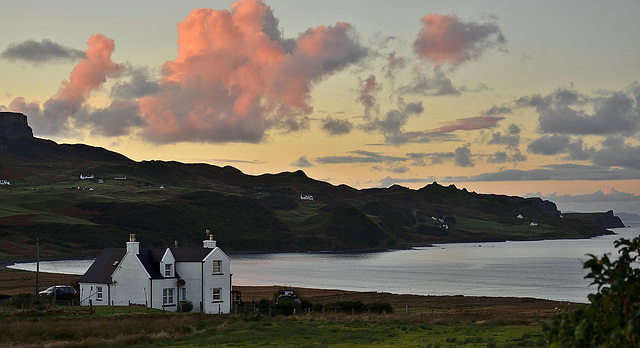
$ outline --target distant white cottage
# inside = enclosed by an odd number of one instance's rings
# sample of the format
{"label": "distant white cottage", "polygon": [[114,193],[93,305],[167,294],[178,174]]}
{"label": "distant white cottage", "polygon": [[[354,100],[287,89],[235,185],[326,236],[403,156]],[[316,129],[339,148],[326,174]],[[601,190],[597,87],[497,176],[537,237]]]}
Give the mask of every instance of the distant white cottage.
{"label": "distant white cottage", "polygon": [[313,201],[314,199],[312,195],[302,195],[301,193],[300,198],[300,200],[306,200]]}
{"label": "distant white cottage", "polygon": [[11,185],[10,181],[9,180],[1,179],[0,180],[0,185]]}
{"label": "distant white cottage", "polygon": [[119,306],[131,304],[172,311],[178,311],[180,301],[189,301],[193,303],[193,311],[200,311],[209,314],[231,313],[231,284],[230,259],[216,244],[211,235],[208,240],[203,241],[203,248],[184,248],[148,249],[140,250],[139,244],[132,233],[126,249],[106,248],[79,281],[81,306],[94,305],[114,305]]}
{"label": "distant white cottage", "polygon": [[81,180],[90,179],[94,179],[94,175],[92,174],[80,174],[80,178]]}

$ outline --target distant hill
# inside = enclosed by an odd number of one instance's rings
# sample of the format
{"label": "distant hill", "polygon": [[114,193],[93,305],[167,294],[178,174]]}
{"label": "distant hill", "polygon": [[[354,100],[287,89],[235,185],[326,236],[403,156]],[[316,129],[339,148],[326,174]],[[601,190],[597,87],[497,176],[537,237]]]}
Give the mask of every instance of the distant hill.
{"label": "distant hill", "polygon": [[[562,216],[553,202],[540,199],[478,193],[433,183],[416,191],[397,185],[387,188],[357,189],[344,185],[337,186],[310,178],[302,171],[257,175],[247,175],[232,167],[221,167],[205,164],[187,164],[171,161],[134,161],[120,154],[101,148],[79,144],[71,145],[30,137],[0,138],[0,180],[10,181],[11,185],[0,185],[0,259],[15,259],[33,256],[36,238],[47,248],[50,257],[92,255],[107,247],[121,247],[131,233],[136,233],[143,246],[200,245],[207,229],[212,230],[221,247],[230,252],[264,252],[320,250],[366,250],[400,248],[446,242],[474,242],[568,238],[585,238],[612,233],[577,216]],[[81,180],[81,175],[94,178]]]}

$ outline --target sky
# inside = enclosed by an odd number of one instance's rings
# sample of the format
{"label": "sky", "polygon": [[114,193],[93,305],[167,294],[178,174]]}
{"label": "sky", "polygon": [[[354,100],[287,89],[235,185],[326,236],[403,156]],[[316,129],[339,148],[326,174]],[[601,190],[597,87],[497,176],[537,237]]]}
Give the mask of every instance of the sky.
{"label": "sky", "polygon": [[26,113],[35,136],[63,143],[83,143],[119,152],[134,160],[163,160],[231,166],[253,175],[303,170],[310,178],[359,188],[386,187],[396,184],[416,189],[435,182],[477,192],[540,197],[556,202],[562,211],[623,211],[640,214],[640,28],[640,0],[602,1],[384,1],[362,0],[314,2],[293,0],[187,1],[48,1],[0,1],[0,110]]}

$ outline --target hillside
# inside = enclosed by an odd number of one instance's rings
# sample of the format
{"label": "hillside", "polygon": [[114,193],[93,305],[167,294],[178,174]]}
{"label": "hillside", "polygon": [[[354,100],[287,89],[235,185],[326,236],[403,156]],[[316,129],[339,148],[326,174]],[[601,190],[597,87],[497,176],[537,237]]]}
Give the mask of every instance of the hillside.
{"label": "hillside", "polygon": [[[143,246],[200,245],[207,229],[213,231],[221,246],[228,252],[332,250],[364,250],[402,248],[439,242],[468,242],[570,238],[586,238],[611,232],[577,216],[563,217],[554,203],[535,198],[480,194],[451,186],[442,186],[434,182],[418,190],[398,186],[359,190],[343,185],[337,186],[309,178],[301,171],[259,175],[247,175],[232,167],[159,161],[137,162],[105,149],[83,145],[56,144],[52,141],[29,137],[0,138],[0,178],[12,184],[0,186],[0,259],[18,259],[32,256],[36,238],[47,247],[47,257],[94,255],[105,247],[120,247],[130,233],[136,233]],[[90,175],[94,178],[81,180],[79,175]]]}

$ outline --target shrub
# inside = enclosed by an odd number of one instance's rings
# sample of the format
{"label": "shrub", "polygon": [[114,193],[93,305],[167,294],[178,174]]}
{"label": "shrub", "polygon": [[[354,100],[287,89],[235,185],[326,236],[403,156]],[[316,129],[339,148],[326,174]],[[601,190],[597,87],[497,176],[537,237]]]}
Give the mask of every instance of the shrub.
{"label": "shrub", "polygon": [[272,302],[270,300],[262,298],[256,305],[256,307],[260,309],[266,309],[270,307]]}
{"label": "shrub", "polygon": [[275,315],[286,315],[286,316],[294,314],[294,309],[296,313],[301,313],[301,304],[296,301],[292,300],[280,300],[277,304],[273,305]]}
{"label": "shrub", "polygon": [[622,238],[614,243],[619,255],[618,260],[612,262],[606,254],[601,258],[591,255],[591,259],[584,263],[584,267],[591,270],[585,278],[593,280],[591,285],[597,285],[598,289],[597,293],[589,295],[590,304],[573,312],[565,312],[558,316],[549,326],[545,327],[545,335],[552,347],[571,347],[588,346],[611,347],[635,347],[640,346],[640,269],[638,268],[640,245],[640,235],[632,240]]}
{"label": "shrub", "polygon": [[370,303],[365,306],[366,310],[367,310],[374,313],[380,313],[384,312],[389,314],[394,312],[394,310],[392,306],[387,302],[372,302],[374,303]]}
{"label": "shrub", "polygon": [[361,301],[339,301],[335,302],[327,303],[326,308],[329,311],[334,311],[334,310],[347,313],[356,312],[363,312],[365,309],[365,304]]}
{"label": "shrub", "polygon": [[188,313],[192,311],[194,306],[193,307],[193,303],[190,301],[180,301],[180,308],[181,312]]}

